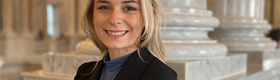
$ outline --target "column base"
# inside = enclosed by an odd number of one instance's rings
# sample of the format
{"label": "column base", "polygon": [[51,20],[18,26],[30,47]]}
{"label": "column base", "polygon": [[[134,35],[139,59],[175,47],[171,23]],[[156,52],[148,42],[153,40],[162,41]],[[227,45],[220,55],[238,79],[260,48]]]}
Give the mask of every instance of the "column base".
{"label": "column base", "polygon": [[169,60],[186,60],[203,59],[211,59],[216,58],[225,57],[227,53],[227,48],[223,44],[213,43],[180,43],[164,43],[165,52],[166,58],[164,59]]}
{"label": "column base", "polygon": [[280,67],[276,67],[274,68],[273,68],[269,70],[261,71],[254,74],[253,74],[239,80],[279,80],[280,78]]}
{"label": "column base", "polygon": [[250,75],[256,73],[260,71],[267,70],[269,70],[276,67],[279,67],[280,66],[279,62],[280,64],[280,50],[271,50],[269,51],[231,51],[231,53],[246,53],[247,55],[248,60],[247,61],[247,75]]}
{"label": "column base", "polygon": [[239,54],[235,55],[228,55],[225,57],[213,59],[197,60],[168,60],[166,61],[168,66],[169,66],[177,72],[178,76],[178,80],[210,80],[223,78],[231,76],[238,74],[242,74],[243,72],[243,76],[245,76],[246,70],[246,63],[247,58],[246,54]]}

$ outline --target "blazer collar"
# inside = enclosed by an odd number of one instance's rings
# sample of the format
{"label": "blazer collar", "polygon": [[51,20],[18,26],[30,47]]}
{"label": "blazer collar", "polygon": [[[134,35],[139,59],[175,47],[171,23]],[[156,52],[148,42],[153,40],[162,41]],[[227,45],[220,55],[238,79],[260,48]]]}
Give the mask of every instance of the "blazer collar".
{"label": "blazer collar", "polygon": [[148,50],[147,48],[139,48],[140,54],[140,55],[145,62],[142,61],[138,54],[138,51],[137,51],[131,55],[124,65],[123,66],[122,68],[116,76],[114,80],[138,80],[142,75],[148,66],[148,65],[154,57],[153,56]]}
{"label": "blazer collar", "polygon": [[[148,50],[147,48],[139,48],[140,54],[140,55],[144,61],[144,63],[141,59],[138,54],[138,51],[136,51],[130,56],[121,69],[116,76],[114,80],[138,80],[142,75],[154,57]],[[101,60],[97,62],[99,63],[98,64],[96,68],[92,73],[90,76],[89,80],[100,80],[101,75],[103,70],[104,64],[105,63]]]}
{"label": "blazer collar", "polygon": [[104,65],[105,65],[103,61],[104,60],[100,60],[99,62],[98,60],[98,63],[94,71],[93,71],[88,79],[89,80],[100,80],[101,75],[103,70]]}

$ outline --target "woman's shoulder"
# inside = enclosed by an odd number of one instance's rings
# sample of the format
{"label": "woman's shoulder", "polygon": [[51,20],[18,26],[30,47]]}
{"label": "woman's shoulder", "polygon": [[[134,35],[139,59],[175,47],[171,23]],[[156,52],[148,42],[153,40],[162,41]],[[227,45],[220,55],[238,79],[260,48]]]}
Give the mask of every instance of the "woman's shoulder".
{"label": "woman's shoulder", "polygon": [[150,63],[149,67],[147,69],[146,75],[154,75],[148,80],[177,80],[177,74],[174,70],[164,63],[158,59],[156,58],[154,58]]}

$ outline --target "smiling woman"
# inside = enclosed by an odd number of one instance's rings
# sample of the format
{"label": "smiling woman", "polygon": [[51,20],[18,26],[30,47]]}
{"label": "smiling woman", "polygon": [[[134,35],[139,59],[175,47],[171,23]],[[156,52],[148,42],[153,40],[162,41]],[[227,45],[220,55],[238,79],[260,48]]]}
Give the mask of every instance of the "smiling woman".
{"label": "smiling woman", "polygon": [[96,45],[100,49],[102,56],[100,61],[95,61],[82,64],[79,68],[75,77],[75,80],[177,80],[177,76],[176,72],[165,64],[164,59],[164,50],[161,39],[160,34],[160,24],[163,13],[161,8],[156,0],[90,0],[87,10],[85,14],[83,25],[83,29],[88,36]]}

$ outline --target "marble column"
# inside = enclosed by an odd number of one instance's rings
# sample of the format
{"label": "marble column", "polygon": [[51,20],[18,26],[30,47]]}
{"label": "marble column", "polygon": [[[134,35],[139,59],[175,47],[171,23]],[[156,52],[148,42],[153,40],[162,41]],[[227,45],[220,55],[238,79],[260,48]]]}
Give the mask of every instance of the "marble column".
{"label": "marble column", "polygon": [[58,9],[59,9],[58,13],[59,23],[58,22],[59,26],[59,34],[60,38],[62,35],[65,36],[64,32],[66,31],[64,30],[67,30],[65,22],[65,17],[67,17],[66,13],[67,14],[67,12],[66,12],[64,6],[65,8],[65,3],[64,2],[66,1],[60,0],[58,2],[58,7],[59,5]]}
{"label": "marble column", "polygon": [[21,15],[21,21],[22,33],[25,34],[30,34],[29,25],[30,27],[29,21],[30,23],[29,19],[30,21],[29,17],[30,19],[29,13],[30,15],[29,8],[28,6],[32,4],[29,4],[29,0],[20,0],[20,5],[21,3],[20,8],[21,12],[20,17]]}
{"label": "marble column", "polygon": [[214,30],[215,27],[218,27],[219,23],[218,19],[212,16],[212,11],[207,10],[207,0],[161,0],[160,3],[163,8],[166,18],[166,26],[162,28],[161,35],[163,40],[163,44],[165,49],[165,58],[167,65],[174,69],[178,75],[178,80],[220,80],[233,75],[245,76],[246,70],[246,55],[227,55],[227,49],[225,45],[219,43],[215,40],[211,40],[208,36],[208,32]]}
{"label": "marble column", "polygon": [[166,53],[166,60],[179,60],[200,59],[217,58],[221,57],[225,57],[227,53],[227,49],[223,44],[219,44],[216,40],[210,40],[208,36],[208,31],[212,31],[213,29],[219,25],[219,20],[216,18],[212,16],[212,12],[206,9],[206,0],[175,0],[177,1],[171,0],[162,0],[164,1],[160,1],[160,3],[163,8],[166,18],[166,27],[162,27],[161,35],[162,37]]}
{"label": "marble column", "polygon": [[[22,8],[21,0],[14,0],[13,5],[14,3],[14,13],[13,11],[14,15],[13,13],[14,18],[14,22],[13,27],[14,32],[19,36],[23,33],[22,30],[23,32],[22,19],[22,13],[21,15],[22,11],[21,6]],[[18,38],[20,37],[16,37]],[[16,39],[18,40],[20,39]]]}
{"label": "marble column", "polygon": [[68,11],[67,9],[68,15],[68,21],[67,19],[68,27],[67,35],[69,38],[70,42],[69,49],[70,51],[74,51],[75,49],[75,47],[77,43],[77,39],[75,31],[76,30],[75,27],[77,27],[77,22],[78,24],[76,15],[77,9],[77,4],[76,6],[77,0],[70,0],[68,1],[67,2],[67,7]]}
{"label": "marble column", "polygon": [[[47,30],[46,25],[43,20],[47,18],[43,18],[45,17],[46,17],[46,16],[43,11],[46,10],[44,6],[46,6],[43,1],[46,1],[44,0],[29,0],[31,1],[30,4],[31,8],[30,8],[31,10],[30,15],[31,13],[30,19],[31,17],[31,24],[28,25],[32,26],[32,30],[31,32],[35,37],[39,38],[38,34],[41,34],[41,30],[45,35],[44,35],[41,37],[46,36],[47,36],[47,31],[43,31],[46,30]],[[44,28],[46,29],[43,29]]]}
{"label": "marble column", "polygon": [[19,36],[14,32],[13,28],[15,23],[14,18],[15,20],[14,13],[15,15],[14,8],[14,0],[2,0],[2,15],[1,15],[3,19],[3,30],[4,34],[3,34],[5,38],[4,37],[4,42],[3,42],[5,50],[3,56],[1,53],[1,61],[2,65],[0,69],[1,73],[0,74],[0,79],[3,80],[16,80],[20,79],[20,72],[24,70],[23,69],[24,63],[22,58],[21,55],[17,54],[19,53],[16,49],[20,48],[18,47],[19,43],[17,39],[18,39]]}
{"label": "marble column", "polygon": [[31,11],[31,17],[30,15],[31,19],[31,24],[30,24],[32,27],[32,35],[33,33],[36,38],[38,34],[38,24],[37,26],[38,22],[38,18],[36,17],[38,17],[38,13],[37,9],[38,3],[37,5],[38,0],[31,0],[30,5],[31,3],[31,9],[30,7]]}
{"label": "marble column", "polygon": [[12,28],[13,26],[13,19],[14,21],[13,14],[14,10],[13,9],[14,5],[13,7],[13,0],[2,0],[2,12],[3,12],[1,16],[2,16],[3,20],[3,31],[5,35],[14,35],[15,34]]}
{"label": "marble column", "polygon": [[[22,34],[20,38],[22,39],[19,41],[21,45],[18,46],[22,46],[18,49],[22,49],[21,54],[23,55],[21,56],[25,58],[25,60],[33,61],[37,61],[32,57],[35,54],[35,34],[33,34],[32,30],[31,32],[30,26],[32,26],[31,21],[34,21],[31,18],[33,17],[29,14],[33,13],[31,11],[31,6],[29,5],[33,5],[32,4],[31,0],[19,0],[21,1],[20,5],[21,4],[20,8],[21,12],[21,24],[20,24],[22,28],[21,27],[22,31],[21,30]],[[29,55],[33,55],[31,56]],[[29,47],[26,47],[27,46]]]}
{"label": "marble column", "polygon": [[[33,30],[32,33],[34,37],[35,40],[37,40],[33,42],[35,47],[34,50],[35,50],[35,54],[33,55],[39,56],[43,54],[44,53],[46,53],[48,48],[47,47],[48,43],[46,43],[47,41],[46,37],[47,38],[48,38],[47,29],[46,19],[47,15],[46,16],[46,11],[45,11],[47,7],[46,0],[31,0],[31,4],[29,5],[33,6],[30,8],[32,9],[30,13],[32,14],[31,17],[32,18],[31,21],[32,21],[30,25],[31,25]],[[39,59],[36,61],[40,61],[41,58],[39,57],[35,57],[35,56],[33,57]]]}
{"label": "marble column", "polygon": [[79,36],[82,38],[85,38],[86,36],[83,30],[82,31],[82,26],[81,28],[82,24],[81,26],[82,20],[83,19],[87,6],[87,5],[89,2],[89,0],[78,0],[78,5],[77,3],[78,7],[78,22],[77,27],[78,25],[78,31],[77,31]]}
{"label": "marble column", "polygon": [[15,12],[14,14],[14,0],[3,0],[2,2],[3,10],[2,8],[3,12],[2,14],[3,20],[3,30],[4,34],[3,34],[5,38],[3,39],[5,39],[3,43],[5,48],[4,57],[6,60],[20,60],[23,58],[19,56],[14,56],[17,55],[18,51],[17,51],[13,49],[17,48],[18,42],[18,35],[14,32],[13,28],[14,24],[15,21],[13,20],[15,19],[14,16]]}
{"label": "marble column", "polygon": [[[264,19],[264,12],[265,0],[208,0],[208,8],[213,11],[213,15],[219,19],[220,21],[220,25],[214,31],[210,33],[210,37],[214,39],[216,39],[227,46],[229,51],[232,52],[238,52],[247,53],[248,57],[247,66],[247,73],[248,75],[264,70],[270,69],[274,67],[280,66],[279,64],[274,64],[280,62],[280,56],[277,55],[280,53],[280,51],[275,50],[276,48],[276,42],[271,40],[270,38],[265,37],[264,33],[265,33],[272,29],[271,25]],[[267,57],[269,56],[275,56],[273,57]]]}
{"label": "marble column", "polygon": [[228,47],[229,51],[257,51],[270,50],[274,50],[276,46],[276,43],[270,39],[265,37],[264,33],[268,32],[271,28],[271,25],[265,20],[264,19],[264,0],[209,0],[208,3],[208,8],[213,11],[215,17],[216,17],[220,20],[220,24],[218,28],[215,29],[215,31],[210,33],[210,35],[213,39],[217,39],[220,41],[219,42],[223,43]]}

